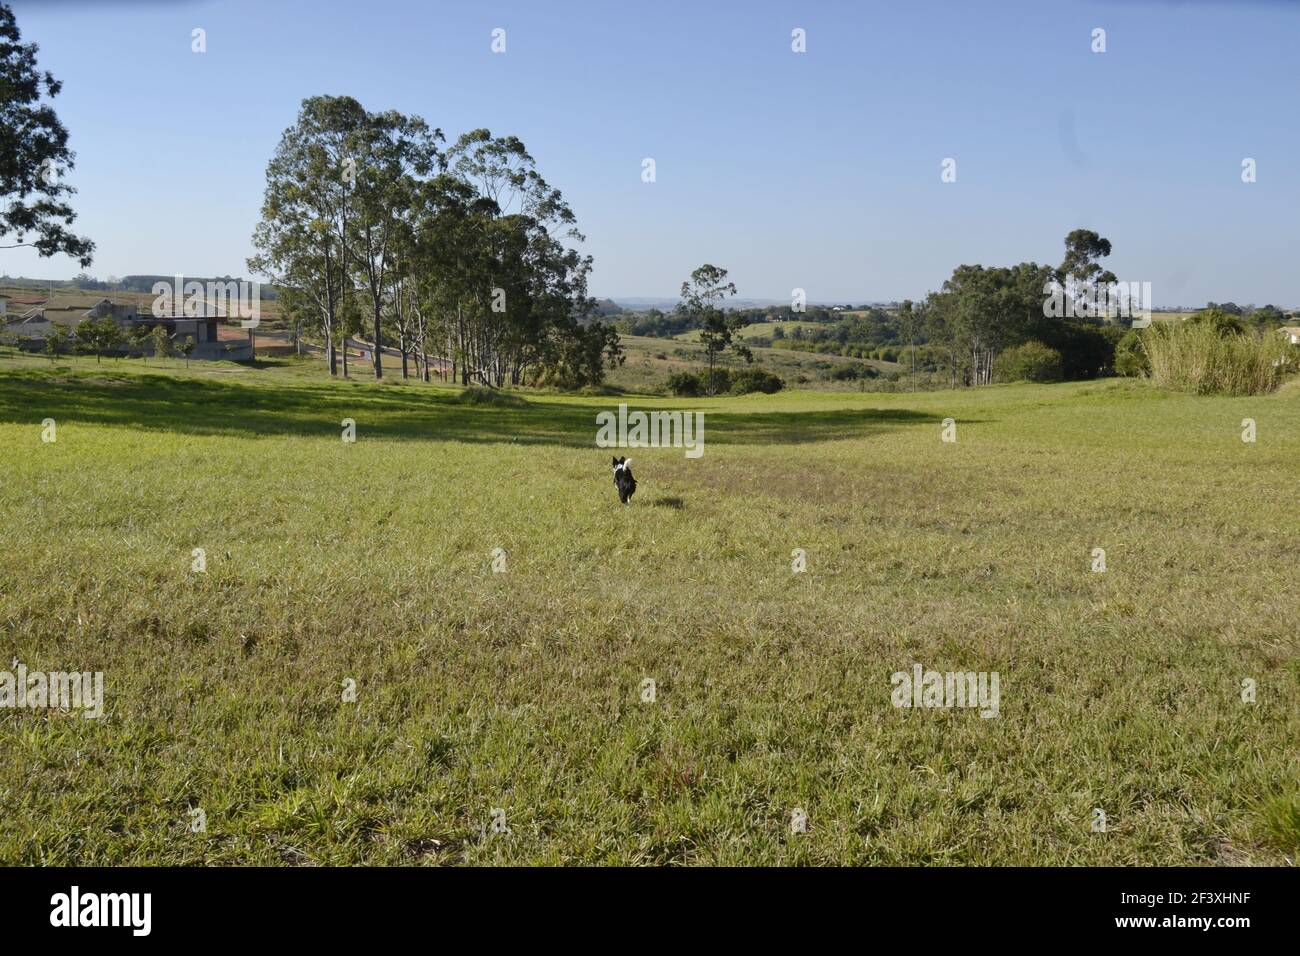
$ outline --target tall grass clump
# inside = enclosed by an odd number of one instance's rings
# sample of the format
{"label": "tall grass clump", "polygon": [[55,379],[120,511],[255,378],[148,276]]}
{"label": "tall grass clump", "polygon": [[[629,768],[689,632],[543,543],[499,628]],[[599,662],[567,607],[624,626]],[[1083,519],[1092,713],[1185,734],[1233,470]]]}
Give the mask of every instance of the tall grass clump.
{"label": "tall grass clump", "polygon": [[1210,322],[1185,321],[1178,323],[1159,323],[1143,331],[1141,343],[1149,362],[1149,377],[1158,384],[1175,390],[1197,394],[1234,395],[1256,395],[1274,391],[1287,375],[1297,370],[1296,352],[1286,339],[1272,331],[1254,332],[1223,329]]}

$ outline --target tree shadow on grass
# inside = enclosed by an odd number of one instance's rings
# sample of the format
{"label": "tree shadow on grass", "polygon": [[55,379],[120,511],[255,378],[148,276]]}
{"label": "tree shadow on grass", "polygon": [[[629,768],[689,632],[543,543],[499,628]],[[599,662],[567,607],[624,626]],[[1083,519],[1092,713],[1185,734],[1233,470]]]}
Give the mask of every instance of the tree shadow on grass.
{"label": "tree shadow on grass", "polygon": [[[0,421],[36,425],[43,419],[196,435],[231,435],[249,437],[339,437],[346,417],[355,420],[358,437],[394,440],[457,441],[480,443],[550,444],[578,448],[595,448],[597,413],[614,411],[627,398],[587,399],[582,402],[534,400],[513,404],[472,404],[459,401],[459,393],[448,389],[392,388],[361,382],[289,383],[230,380],[53,368],[0,372]],[[705,411],[705,442],[721,444],[784,444],[859,438],[888,428],[940,421],[937,415],[912,410],[867,408],[781,412]]]}

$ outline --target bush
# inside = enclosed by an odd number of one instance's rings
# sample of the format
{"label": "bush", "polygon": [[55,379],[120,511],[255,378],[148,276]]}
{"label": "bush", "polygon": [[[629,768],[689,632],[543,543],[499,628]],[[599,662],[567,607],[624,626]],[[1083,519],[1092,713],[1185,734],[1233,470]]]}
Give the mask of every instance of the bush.
{"label": "bush", "polygon": [[767,394],[772,394],[784,388],[784,381],[777,375],[762,369],[750,368],[738,372],[732,379],[730,390],[731,394],[738,395],[760,392]]}
{"label": "bush", "polygon": [[[719,395],[728,393],[738,395],[759,391],[769,394],[780,390],[785,384],[779,376],[759,368],[748,368],[734,373],[728,369],[715,367],[713,375],[714,385],[714,394]],[[677,371],[668,375],[667,388],[671,394],[682,397],[697,397],[709,395],[709,373],[706,368],[694,371]]]}
{"label": "bush", "polygon": [[[696,397],[710,394],[710,376],[707,368],[694,371],[682,371],[670,373],[667,382],[668,389],[672,394],[685,397]],[[713,374],[713,394],[724,394],[731,388],[732,376],[728,369],[715,367]]]}
{"label": "bush", "polygon": [[684,397],[698,397],[701,393],[700,381],[695,373],[688,371],[676,371],[669,374],[667,381],[667,388],[674,395]]}
{"label": "bush", "polygon": [[850,364],[841,366],[833,370],[828,377],[835,381],[850,381],[867,378],[875,378],[879,373],[869,366],[854,365]]}
{"label": "bush", "polygon": [[164,326],[159,325],[154,327],[150,334],[150,340],[152,344],[154,355],[158,357],[171,357],[175,355],[175,350],[170,336]]}
{"label": "bush", "polygon": [[[726,368],[715,367],[713,371],[712,384],[712,393],[716,395],[724,394],[730,389],[732,382],[732,373]],[[701,395],[710,395],[710,377],[708,369],[701,369],[698,373]]]}
{"label": "bush", "polygon": [[1141,342],[1141,335],[1139,331],[1130,329],[1120,340],[1116,348],[1114,363],[1115,372],[1122,376],[1136,377],[1147,374],[1149,370],[1149,363]]}
{"label": "bush", "polygon": [[1159,385],[1181,391],[1199,394],[1246,395],[1264,394],[1275,390],[1286,375],[1297,370],[1296,354],[1285,338],[1273,332],[1236,332],[1213,320],[1189,322],[1164,322],[1155,324],[1143,331],[1141,344],[1149,362],[1151,378]]}
{"label": "bush", "polygon": [[1107,374],[1113,369],[1117,343],[1126,332],[1122,326],[1089,324],[1085,322],[1053,322],[1048,326],[1039,330],[1036,340],[1059,353],[1062,365],[1062,377],[1069,380],[1090,379]]}
{"label": "bush", "polygon": [[1237,315],[1225,312],[1218,308],[1210,308],[1199,312],[1193,315],[1186,320],[1188,324],[1208,324],[1221,336],[1231,334],[1240,334],[1246,331],[1245,326]]}
{"label": "bush", "polygon": [[1001,382],[1025,381],[1034,382],[1049,382],[1060,381],[1063,376],[1062,356],[1059,352],[1037,341],[1031,341],[1000,354],[995,361],[993,372],[995,380]]}

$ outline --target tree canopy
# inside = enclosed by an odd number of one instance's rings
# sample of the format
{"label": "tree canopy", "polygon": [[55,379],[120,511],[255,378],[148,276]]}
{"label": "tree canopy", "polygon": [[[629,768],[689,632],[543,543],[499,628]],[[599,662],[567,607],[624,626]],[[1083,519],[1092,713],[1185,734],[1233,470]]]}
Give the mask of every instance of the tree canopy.
{"label": "tree canopy", "polygon": [[67,200],[76,190],[64,181],[64,174],[73,168],[75,156],[68,146],[68,133],[49,102],[60,93],[61,85],[50,72],[38,70],[36,59],[38,48],[34,43],[23,44],[13,12],[7,4],[0,3],[0,214],[0,248],[34,247],[42,258],[66,253],[86,268],[92,261],[95,243],[72,232],[75,213]]}

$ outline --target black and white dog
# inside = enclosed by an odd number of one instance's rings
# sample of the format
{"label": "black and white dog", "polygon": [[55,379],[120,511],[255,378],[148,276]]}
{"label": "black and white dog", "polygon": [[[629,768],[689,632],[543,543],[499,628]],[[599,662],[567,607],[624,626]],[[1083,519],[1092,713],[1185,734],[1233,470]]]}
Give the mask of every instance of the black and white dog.
{"label": "black and white dog", "polygon": [[636,482],[631,469],[631,459],[615,457],[613,463],[614,482],[621,501],[624,505],[628,504],[636,489]]}

